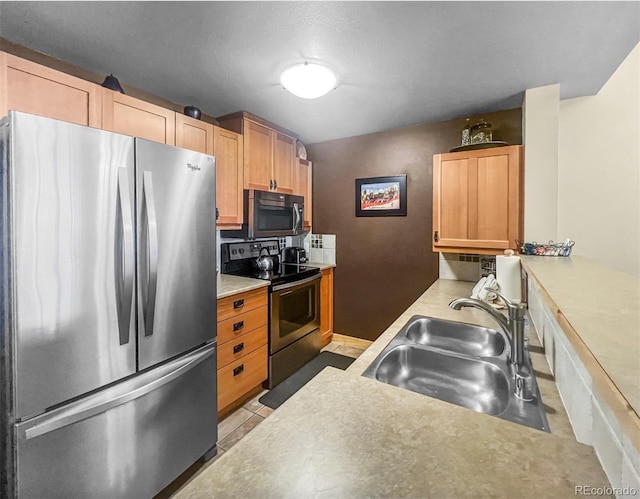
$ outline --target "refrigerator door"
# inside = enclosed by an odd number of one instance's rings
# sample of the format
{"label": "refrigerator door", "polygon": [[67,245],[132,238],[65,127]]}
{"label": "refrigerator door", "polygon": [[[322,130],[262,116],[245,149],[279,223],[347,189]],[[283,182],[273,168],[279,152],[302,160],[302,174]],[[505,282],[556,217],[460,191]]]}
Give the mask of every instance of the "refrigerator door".
{"label": "refrigerator door", "polygon": [[32,498],[50,497],[133,498],[148,498],[154,496],[215,445],[217,439],[216,346],[212,343],[183,357],[60,408],[17,425],[15,429],[17,446],[17,497]]}
{"label": "refrigerator door", "polygon": [[135,373],[136,365],[135,311],[134,172],[134,144],[132,138],[95,129],[16,112],[10,114],[10,138],[7,193],[11,272],[9,293],[11,302],[9,325],[14,344],[15,396],[15,419],[20,419]]}
{"label": "refrigerator door", "polygon": [[144,369],[189,350],[215,338],[216,332],[216,251],[215,228],[215,158],[206,155],[136,138],[136,153],[138,257],[138,313],[139,369]]}

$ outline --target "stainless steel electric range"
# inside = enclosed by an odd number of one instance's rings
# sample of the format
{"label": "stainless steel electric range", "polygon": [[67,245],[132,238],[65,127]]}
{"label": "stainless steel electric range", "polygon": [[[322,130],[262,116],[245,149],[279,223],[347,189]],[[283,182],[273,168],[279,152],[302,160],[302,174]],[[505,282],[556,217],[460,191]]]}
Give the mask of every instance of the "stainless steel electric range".
{"label": "stainless steel electric range", "polygon": [[[268,379],[265,383],[266,388],[273,388],[317,355],[320,350],[320,269],[316,267],[282,262],[280,258],[280,249],[278,240],[264,240],[259,241],[224,243],[221,246],[221,273],[270,281],[269,292],[269,340]],[[267,251],[273,263],[272,270],[261,270],[258,265],[258,258],[266,259]]]}

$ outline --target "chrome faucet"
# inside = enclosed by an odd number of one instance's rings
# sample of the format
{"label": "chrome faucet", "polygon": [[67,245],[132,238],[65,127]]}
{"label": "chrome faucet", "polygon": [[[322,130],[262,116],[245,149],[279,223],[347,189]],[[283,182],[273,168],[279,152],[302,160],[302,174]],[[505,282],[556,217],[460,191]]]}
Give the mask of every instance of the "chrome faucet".
{"label": "chrome faucet", "polygon": [[522,304],[514,303],[498,291],[492,290],[506,305],[508,312],[508,319],[495,309],[485,302],[471,298],[460,298],[452,301],[449,305],[453,310],[459,310],[465,307],[472,307],[485,311],[497,321],[508,338],[510,346],[510,361],[513,368],[513,373],[515,384],[515,395],[522,400],[528,401],[533,399],[532,378],[525,361],[524,316],[527,308]]}

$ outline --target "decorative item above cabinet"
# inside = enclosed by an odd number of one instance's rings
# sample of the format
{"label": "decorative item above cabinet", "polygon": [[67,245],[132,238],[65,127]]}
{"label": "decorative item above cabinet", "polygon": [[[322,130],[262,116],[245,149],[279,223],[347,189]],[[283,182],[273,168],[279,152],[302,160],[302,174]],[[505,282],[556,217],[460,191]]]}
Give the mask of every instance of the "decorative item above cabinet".
{"label": "decorative item above cabinet", "polygon": [[498,254],[509,248],[517,250],[516,240],[522,240],[523,228],[523,181],[522,146],[515,145],[502,147],[434,155],[433,170],[433,251],[484,254]]}
{"label": "decorative item above cabinet", "polygon": [[239,112],[216,118],[222,127],[244,135],[244,188],[287,193],[293,193],[295,188],[296,151],[297,134],[245,112]]}

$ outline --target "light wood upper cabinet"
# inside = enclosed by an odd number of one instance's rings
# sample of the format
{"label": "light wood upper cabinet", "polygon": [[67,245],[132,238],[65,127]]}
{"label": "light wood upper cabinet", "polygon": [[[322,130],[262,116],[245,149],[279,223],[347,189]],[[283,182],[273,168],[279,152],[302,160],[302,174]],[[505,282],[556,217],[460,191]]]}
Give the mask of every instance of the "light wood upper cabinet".
{"label": "light wood upper cabinet", "polygon": [[304,207],[304,213],[303,226],[305,230],[311,230],[312,210],[312,163],[309,161],[297,158],[296,178],[294,190],[295,195],[303,196],[305,198]]}
{"label": "light wood upper cabinet", "polygon": [[8,110],[14,110],[93,127],[101,127],[102,121],[101,97],[103,88],[95,84],[15,56],[0,51],[0,117],[8,115]]}
{"label": "light wood upper cabinet", "polygon": [[291,194],[294,190],[296,159],[296,139],[277,132],[273,132],[274,148],[273,175],[276,191]]}
{"label": "light wood upper cabinet", "polygon": [[209,155],[213,155],[214,143],[214,125],[192,118],[188,116],[175,113],[175,146],[203,153]]}
{"label": "light wood upper cabinet", "polygon": [[244,188],[248,189],[269,190],[273,188],[272,166],[273,162],[273,143],[272,136],[273,132],[268,128],[259,124],[247,120],[244,129]]}
{"label": "light wood upper cabinet", "polygon": [[219,213],[217,225],[220,229],[228,229],[239,228],[243,222],[243,151],[243,136],[237,133],[214,126],[213,152],[216,158],[216,202]]}
{"label": "light wood upper cabinet", "polygon": [[508,248],[516,249],[516,239],[522,239],[523,227],[523,191],[522,146],[509,146],[504,147],[434,155],[433,191],[433,252],[467,252],[497,254]]}
{"label": "light wood upper cabinet", "polygon": [[230,130],[240,133],[244,136],[244,188],[279,192],[291,194],[295,188],[296,152],[296,136],[291,132],[245,112],[241,112],[217,118],[221,126]]}
{"label": "light wood upper cabinet", "polygon": [[103,120],[102,127],[106,130],[142,138],[175,146],[175,133],[176,113],[172,111],[108,89],[103,89]]}

